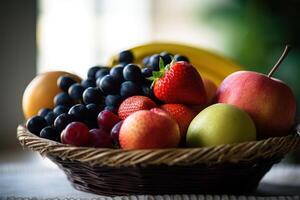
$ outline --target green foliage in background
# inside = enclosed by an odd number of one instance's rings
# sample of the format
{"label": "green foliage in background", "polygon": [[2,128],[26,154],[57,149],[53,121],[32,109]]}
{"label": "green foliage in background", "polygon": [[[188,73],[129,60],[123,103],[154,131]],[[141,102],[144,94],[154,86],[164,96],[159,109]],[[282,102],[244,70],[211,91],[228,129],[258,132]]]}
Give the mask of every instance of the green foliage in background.
{"label": "green foliage in background", "polygon": [[[274,76],[284,81],[291,87],[295,94],[297,99],[299,109],[300,103],[300,24],[298,19],[300,19],[300,1],[294,0],[287,0],[285,1],[275,0],[216,0],[208,3],[205,9],[202,9],[197,12],[198,18],[209,26],[220,32],[223,38],[226,49],[223,53],[231,57],[247,69],[267,73],[277,60],[284,48],[285,44],[290,44],[293,48],[289,55],[282,65],[280,69],[276,72]],[[298,116],[300,115],[298,109]]]}

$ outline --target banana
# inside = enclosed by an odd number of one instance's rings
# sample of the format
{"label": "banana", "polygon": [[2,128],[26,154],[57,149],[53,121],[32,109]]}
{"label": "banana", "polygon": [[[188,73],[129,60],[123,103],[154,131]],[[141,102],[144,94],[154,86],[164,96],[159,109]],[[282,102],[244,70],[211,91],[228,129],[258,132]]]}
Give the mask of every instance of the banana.
{"label": "banana", "polygon": [[[214,81],[218,86],[225,77],[234,72],[243,69],[239,65],[228,59],[216,54],[200,48],[182,44],[170,43],[157,42],[153,42],[134,47],[130,49],[133,53],[135,59],[134,62],[137,63],[142,63],[143,58],[150,55],[161,52],[166,51],[173,54],[180,54],[186,56],[201,75],[203,77]],[[117,55],[112,57],[109,63],[109,66],[114,66],[117,62]]]}

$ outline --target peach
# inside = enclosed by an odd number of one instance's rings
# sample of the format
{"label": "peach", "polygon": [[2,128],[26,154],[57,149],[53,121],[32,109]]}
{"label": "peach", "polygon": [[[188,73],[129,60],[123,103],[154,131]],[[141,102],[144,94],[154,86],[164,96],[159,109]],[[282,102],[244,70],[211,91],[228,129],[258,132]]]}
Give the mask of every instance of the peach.
{"label": "peach", "polygon": [[124,121],[120,130],[119,139],[121,148],[126,149],[142,149],[165,148],[173,148],[177,147],[180,141],[180,134],[179,127],[176,121],[172,118],[166,114],[147,110],[142,110],[134,113],[127,117]]}

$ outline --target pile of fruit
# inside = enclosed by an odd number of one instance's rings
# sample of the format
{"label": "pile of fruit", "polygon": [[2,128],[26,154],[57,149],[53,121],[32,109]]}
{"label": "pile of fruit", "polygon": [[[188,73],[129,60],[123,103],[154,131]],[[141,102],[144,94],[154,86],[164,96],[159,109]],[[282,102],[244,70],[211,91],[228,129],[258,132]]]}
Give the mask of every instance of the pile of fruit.
{"label": "pile of fruit", "polygon": [[[242,142],[287,135],[294,124],[296,105],[296,100],[290,88],[280,80],[271,77],[287,53],[288,48],[268,76],[256,72],[240,71],[231,74],[217,87],[211,80],[203,78],[184,55],[173,55],[167,52],[163,52],[145,57],[141,65],[134,63],[134,55],[129,49],[118,54],[118,63],[112,67],[96,66],[89,69],[87,73],[87,78],[83,80],[76,76],[65,72],[49,72],[37,76],[26,89],[23,98],[23,110],[27,119],[26,127],[32,133],[40,137],[71,145],[105,148],[140,149],[188,147],[199,147]],[[42,84],[50,86],[39,89]]]}

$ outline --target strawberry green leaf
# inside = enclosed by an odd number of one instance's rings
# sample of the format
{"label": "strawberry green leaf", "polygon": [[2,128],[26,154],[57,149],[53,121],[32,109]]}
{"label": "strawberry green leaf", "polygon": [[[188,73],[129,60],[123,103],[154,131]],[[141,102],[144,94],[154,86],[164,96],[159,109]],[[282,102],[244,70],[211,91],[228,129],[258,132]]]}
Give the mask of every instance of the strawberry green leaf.
{"label": "strawberry green leaf", "polygon": [[159,60],[159,71],[153,71],[152,73],[152,77],[148,78],[148,80],[152,80],[153,81],[150,87],[151,88],[153,88],[154,85],[157,80],[164,76],[164,75],[166,71],[166,70],[163,59],[161,57]]}
{"label": "strawberry green leaf", "polygon": [[152,77],[145,78],[148,80],[153,81],[156,79],[156,78],[152,76]]}
{"label": "strawberry green leaf", "polygon": [[164,71],[165,69],[165,67],[164,62],[162,58],[159,58],[159,71]]}
{"label": "strawberry green leaf", "polygon": [[159,71],[153,71],[152,74],[154,78],[159,78],[163,76],[163,73]]}

